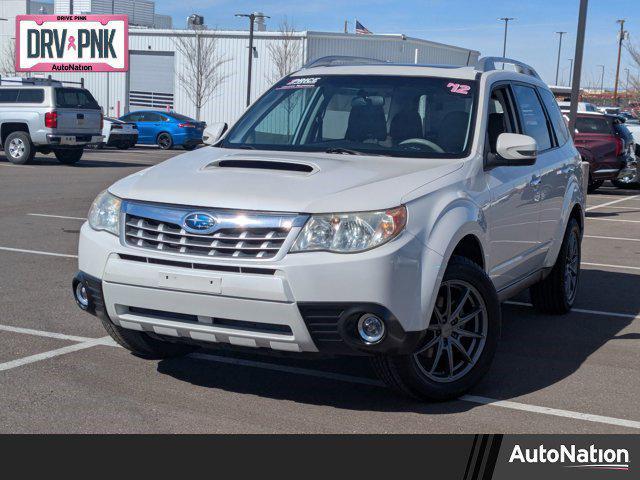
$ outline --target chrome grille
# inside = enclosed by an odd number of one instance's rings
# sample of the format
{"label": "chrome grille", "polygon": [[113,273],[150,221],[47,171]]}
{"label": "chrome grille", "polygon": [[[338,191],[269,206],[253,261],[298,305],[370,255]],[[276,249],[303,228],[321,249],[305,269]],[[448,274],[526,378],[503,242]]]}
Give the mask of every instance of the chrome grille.
{"label": "chrome grille", "polygon": [[[293,226],[299,226],[300,217],[293,214],[252,215],[230,212],[211,212],[220,218],[219,227],[211,233],[201,234],[188,231],[179,223],[181,218],[190,211],[178,207],[165,209],[137,204],[127,204],[124,209],[123,239],[125,244],[130,246],[169,253],[204,256],[218,258],[267,259],[275,257],[281,249]],[[245,222],[241,225],[235,224],[233,219],[240,214]]]}

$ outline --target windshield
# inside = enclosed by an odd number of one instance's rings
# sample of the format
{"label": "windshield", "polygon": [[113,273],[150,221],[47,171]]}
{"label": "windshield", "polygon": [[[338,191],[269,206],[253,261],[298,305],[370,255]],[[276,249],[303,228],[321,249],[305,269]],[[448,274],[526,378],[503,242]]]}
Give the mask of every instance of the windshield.
{"label": "windshield", "polygon": [[243,148],[292,151],[322,151],[331,153],[362,154],[443,158],[463,157],[468,153],[472,137],[472,121],[476,92],[476,82],[441,78],[399,77],[351,75],[347,76],[291,77],[283,79],[253,105],[229,132],[221,146],[231,148]]}

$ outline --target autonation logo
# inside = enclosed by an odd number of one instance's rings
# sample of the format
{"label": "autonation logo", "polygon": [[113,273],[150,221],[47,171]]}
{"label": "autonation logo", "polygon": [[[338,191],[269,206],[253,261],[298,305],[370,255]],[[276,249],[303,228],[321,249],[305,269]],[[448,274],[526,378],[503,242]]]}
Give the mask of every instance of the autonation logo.
{"label": "autonation logo", "polygon": [[516,443],[509,459],[509,463],[561,463],[563,467],[572,468],[578,468],[602,470],[621,470],[628,471],[630,462],[629,457],[629,453],[627,449],[601,449],[592,444],[587,448],[578,448],[574,445],[567,446],[561,445],[558,449],[554,448],[547,448],[543,445],[533,448],[523,448]]}

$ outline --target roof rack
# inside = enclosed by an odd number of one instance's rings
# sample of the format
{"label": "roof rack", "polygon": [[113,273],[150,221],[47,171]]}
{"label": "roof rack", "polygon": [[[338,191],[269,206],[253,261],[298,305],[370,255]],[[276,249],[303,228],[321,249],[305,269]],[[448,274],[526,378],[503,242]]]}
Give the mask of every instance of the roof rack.
{"label": "roof rack", "polygon": [[3,78],[0,74],[0,87],[3,82],[33,85],[48,86],[61,86],[64,84],[78,85],[82,88],[84,88],[84,78],[81,78],[80,81],[65,81],[57,80],[53,79],[51,75],[46,78],[33,77],[15,78],[16,77],[8,78]]}
{"label": "roof rack", "polygon": [[382,60],[370,58],[353,56],[325,56],[309,62],[302,67],[304,68],[329,67],[334,66],[357,65],[372,65],[385,64],[390,62]]}
{"label": "roof rack", "polygon": [[483,57],[478,60],[478,65],[475,69],[481,72],[485,72],[497,70],[496,63],[513,65],[516,72],[528,75],[540,79],[541,78],[533,67],[517,60],[503,57]]}

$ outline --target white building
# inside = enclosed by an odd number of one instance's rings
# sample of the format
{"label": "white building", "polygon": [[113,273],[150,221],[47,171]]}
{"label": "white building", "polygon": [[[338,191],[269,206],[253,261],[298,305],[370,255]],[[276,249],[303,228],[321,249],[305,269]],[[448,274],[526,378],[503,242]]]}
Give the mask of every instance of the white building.
{"label": "white building", "polygon": [[[176,51],[176,38],[181,37],[193,42],[195,55],[195,34],[215,39],[218,55],[228,60],[221,68],[225,81],[203,107],[200,119],[210,123],[219,121],[234,122],[245,110],[248,66],[248,31],[175,30],[131,28],[129,37],[130,57],[130,71],[126,73],[57,73],[52,75],[54,79],[78,81],[83,76],[86,88],[91,91],[109,116],[119,116],[131,110],[151,108],[164,109],[169,108],[189,116],[195,116],[195,106],[178,79],[178,75],[187,70],[190,58],[185,58]],[[405,63],[474,65],[479,57],[479,51],[398,35],[366,35],[305,31],[286,37],[279,32],[255,31],[252,71],[252,101],[270,86],[276,70],[268,47],[280,45],[286,38],[298,44],[300,53],[297,64],[301,66],[311,60],[330,55],[349,55]],[[20,3],[25,7],[29,0],[1,0],[0,5],[0,17],[8,15],[2,15],[2,7],[9,2]],[[82,1],[95,3],[97,0],[75,0],[74,5]]]}

